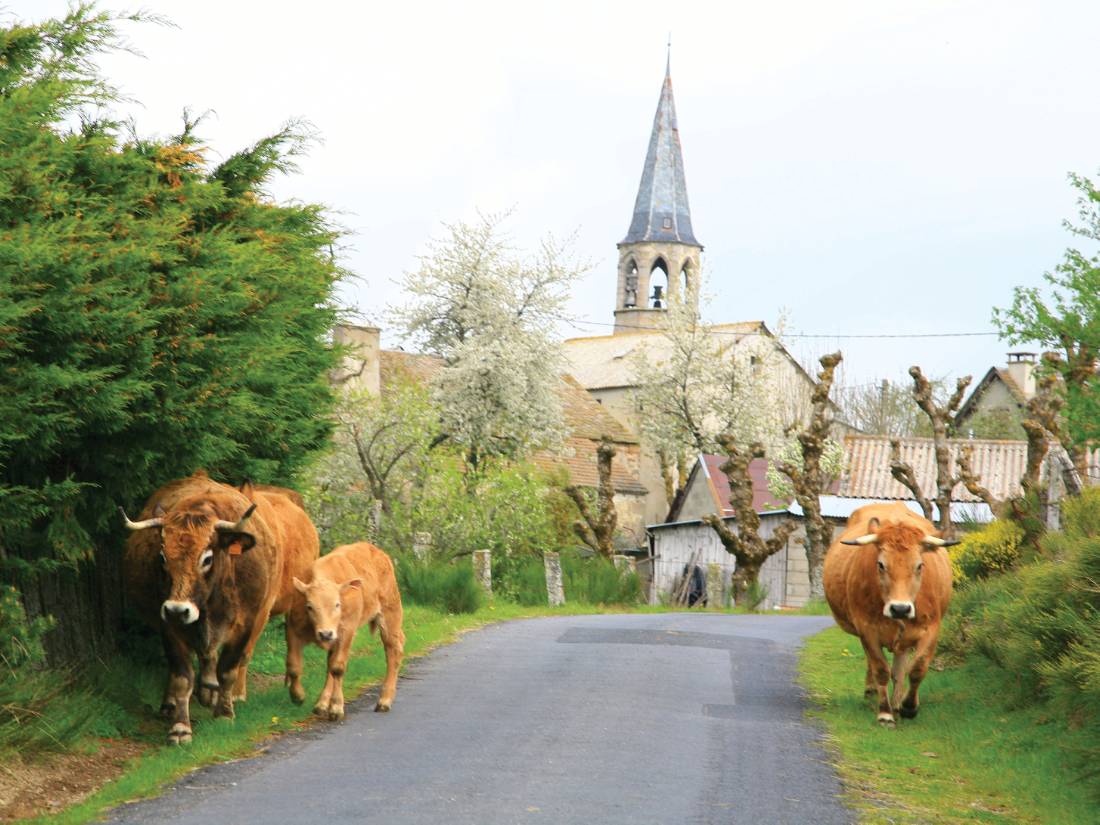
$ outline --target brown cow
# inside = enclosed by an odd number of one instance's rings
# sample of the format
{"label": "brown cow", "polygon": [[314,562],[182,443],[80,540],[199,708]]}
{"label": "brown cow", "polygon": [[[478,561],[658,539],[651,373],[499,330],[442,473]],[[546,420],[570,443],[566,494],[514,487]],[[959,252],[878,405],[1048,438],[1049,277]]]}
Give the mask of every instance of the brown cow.
{"label": "brown cow", "polygon": [[[951,566],[943,547],[957,543],[939,538],[935,526],[900,503],[864,505],[853,513],[839,539],[829,548],[824,561],[824,586],[826,598],[838,624],[848,633],[859,636],[867,658],[865,696],[878,695],[878,722],[889,727],[895,724],[894,711],[906,718],[916,717],[919,707],[918,690],[934,655],[942,619],[952,596]],[[884,648],[894,653],[892,667],[886,660]],[[891,677],[895,683],[892,698],[887,689]],[[903,696],[905,676],[909,678],[909,690]]]}
{"label": "brown cow", "polygon": [[288,611],[294,598],[293,577],[305,574],[320,552],[316,530],[308,516],[285,495],[246,488],[243,492],[215,481],[202,472],[168,483],[149,498],[138,522],[125,521],[132,531],[124,552],[124,571],[129,597],[143,619],[160,630],[170,670],[161,713],[173,720],[168,742],[177,744],[191,741],[189,701],[194,685],[191,653],[197,653],[201,663],[199,702],[214,706],[214,716],[232,717],[234,700],[246,699],[247,669],[252,651],[270,616]]}
{"label": "brown cow", "polygon": [[305,695],[300,679],[303,647],[311,642],[328,651],[328,675],[313,711],[334,721],[344,718],[343,676],[357,629],[369,622],[372,632],[379,630],[386,656],[387,671],[375,710],[383,713],[392,707],[405,639],[402,628],[403,610],[392,562],[385,552],[371,544],[363,542],[339,547],[317,560],[304,581],[293,580],[298,593],[287,619],[287,677],[291,700],[301,704]]}

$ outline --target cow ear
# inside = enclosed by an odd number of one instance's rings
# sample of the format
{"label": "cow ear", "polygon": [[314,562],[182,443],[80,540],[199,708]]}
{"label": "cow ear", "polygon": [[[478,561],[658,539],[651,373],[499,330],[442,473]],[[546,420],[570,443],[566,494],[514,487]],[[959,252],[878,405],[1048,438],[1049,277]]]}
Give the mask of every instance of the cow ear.
{"label": "cow ear", "polygon": [[220,530],[217,533],[217,545],[219,549],[226,550],[231,555],[237,555],[249,551],[255,546],[256,540],[253,534],[244,531],[236,532]]}
{"label": "cow ear", "polygon": [[874,534],[878,532],[880,527],[880,523],[878,517],[873,517],[869,520],[867,528],[868,534]]}
{"label": "cow ear", "polygon": [[343,583],[340,588],[340,593],[343,594],[351,589],[362,589],[362,580],[359,578],[355,578]]}
{"label": "cow ear", "polygon": [[299,593],[306,594],[308,587],[306,584],[296,577],[293,577],[292,581],[295,588]]}
{"label": "cow ear", "polygon": [[251,480],[245,480],[238,488],[241,493],[250,501],[255,502],[255,491]]}

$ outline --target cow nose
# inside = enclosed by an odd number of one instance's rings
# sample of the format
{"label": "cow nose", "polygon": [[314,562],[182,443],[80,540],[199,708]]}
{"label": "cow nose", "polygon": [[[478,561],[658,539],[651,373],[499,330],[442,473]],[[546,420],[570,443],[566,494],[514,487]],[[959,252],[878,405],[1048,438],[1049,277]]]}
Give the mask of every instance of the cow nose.
{"label": "cow nose", "polygon": [[318,637],[320,641],[327,642],[332,641],[335,637],[335,631],[329,630],[324,630],[322,631],[318,631]]}
{"label": "cow nose", "polygon": [[889,607],[890,613],[892,618],[900,619],[909,617],[912,609],[912,605],[905,603],[891,603]]}

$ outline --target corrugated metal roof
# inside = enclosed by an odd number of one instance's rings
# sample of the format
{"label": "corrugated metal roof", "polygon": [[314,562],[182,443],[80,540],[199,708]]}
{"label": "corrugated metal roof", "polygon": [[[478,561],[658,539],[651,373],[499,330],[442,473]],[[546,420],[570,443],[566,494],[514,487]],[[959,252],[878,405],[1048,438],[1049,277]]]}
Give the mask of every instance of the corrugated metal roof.
{"label": "corrugated metal roof", "polygon": [[[636,386],[638,381],[635,360],[639,352],[646,351],[650,360],[659,361],[670,357],[672,342],[660,329],[567,339],[562,343],[569,371],[584,388],[595,389]],[[727,336],[730,344],[735,346],[745,336],[766,332],[766,328],[760,320],[709,326],[709,330]]]}
{"label": "corrugated metal roof", "polygon": [[651,242],[672,242],[700,246],[693,233],[687,195],[683,162],[669,68],[666,72],[658,105],[629,230],[622,243]]}

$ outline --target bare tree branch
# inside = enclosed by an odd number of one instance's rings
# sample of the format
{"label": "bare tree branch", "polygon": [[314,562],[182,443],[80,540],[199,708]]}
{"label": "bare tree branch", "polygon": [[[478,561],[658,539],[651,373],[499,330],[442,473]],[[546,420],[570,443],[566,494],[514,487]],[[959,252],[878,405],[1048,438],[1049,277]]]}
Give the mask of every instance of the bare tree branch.
{"label": "bare tree branch", "polygon": [[933,518],[933,510],[931,502],[923,493],[911,465],[901,460],[899,439],[891,439],[891,463],[890,468],[893,478],[907,488],[920,506],[924,515],[930,522]]}
{"label": "bare tree branch", "polygon": [[727,455],[727,461],[720,465],[730,484],[730,504],[734,511],[737,524],[736,533],[728,528],[720,514],[709,514],[701,519],[715,531],[726,550],[735,557],[736,565],[733,581],[735,604],[741,600],[750,585],[758,580],[760,569],[766,559],[781,550],[798,525],[793,519],[788,519],[778,526],[771,537],[765,540],[760,535],[761,521],[753,506],[753,486],[748,466],[754,458],[762,458],[766,455],[763,445],[754,442],[747,450],[739,449],[732,435],[724,434],[718,438]]}
{"label": "bare tree branch", "polygon": [[958,378],[955,391],[944,405],[937,404],[934,399],[931,385],[918,366],[914,366],[908,371],[914,382],[913,397],[931,421],[937,471],[937,492],[935,501],[939,510],[939,527],[945,538],[953,535],[954,528],[950,512],[952,492],[962,478],[951,474],[951,453],[948,441],[948,431],[953,427],[955,415],[971,381],[971,375]]}

